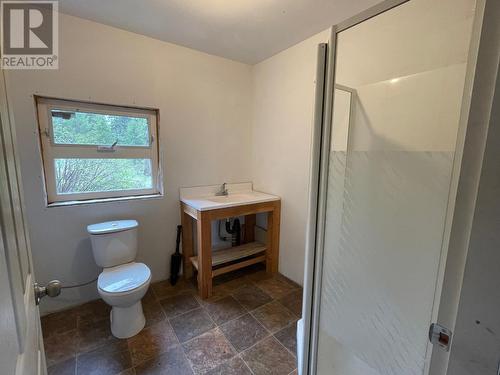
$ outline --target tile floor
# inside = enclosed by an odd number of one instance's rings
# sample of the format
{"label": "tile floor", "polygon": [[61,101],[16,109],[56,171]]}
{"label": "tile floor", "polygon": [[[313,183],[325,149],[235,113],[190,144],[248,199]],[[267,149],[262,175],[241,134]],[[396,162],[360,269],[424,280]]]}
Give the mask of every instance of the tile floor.
{"label": "tile floor", "polygon": [[180,281],[174,288],[166,281],[154,283],[142,301],[147,325],[138,335],[126,340],[115,339],[111,334],[109,326],[109,307],[100,300],[90,302],[72,309],[48,315],[42,318],[42,325],[49,375],[76,375],[211,374],[259,375],[264,374],[296,374],[296,322],[301,315],[302,293],[301,287],[280,275],[270,277],[259,266],[227,274],[215,279],[213,296],[208,300],[201,300],[192,281]]}

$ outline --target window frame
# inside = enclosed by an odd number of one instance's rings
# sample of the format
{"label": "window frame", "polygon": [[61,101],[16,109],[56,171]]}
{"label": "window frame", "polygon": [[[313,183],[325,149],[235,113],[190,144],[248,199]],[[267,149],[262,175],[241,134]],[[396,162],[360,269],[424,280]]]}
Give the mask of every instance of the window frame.
{"label": "window frame", "polygon": [[[159,126],[158,121],[160,112],[156,109],[131,107],[36,96],[35,100],[42,162],[42,168],[47,206],[53,205],[105,201],[116,199],[129,199],[134,197],[157,196],[162,195],[161,170],[159,159]],[[56,183],[55,160],[59,158],[110,159],[151,159],[152,187],[149,189],[135,189],[77,193],[57,194]],[[149,141],[149,146],[121,145],[116,145],[112,151],[98,151],[98,146],[111,146],[107,145],[59,144],[54,142],[54,136],[51,111],[54,109],[68,111],[123,116],[129,116],[146,118],[148,123]]]}

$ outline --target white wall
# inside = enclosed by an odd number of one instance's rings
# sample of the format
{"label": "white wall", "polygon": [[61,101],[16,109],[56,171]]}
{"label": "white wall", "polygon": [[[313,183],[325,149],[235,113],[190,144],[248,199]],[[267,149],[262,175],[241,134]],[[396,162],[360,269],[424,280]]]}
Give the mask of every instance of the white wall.
{"label": "white wall", "polygon": [[282,205],[279,271],[298,283],[302,284],[304,268],[305,242],[310,156],[310,146],[314,97],[314,86],[317,45],[329,40],[329,31],[324,31],[258,64],[253,67],[253,112],[251,169],[255,189],[278,195],[282,198]]}
{"label": "white wall", "polygon": [[[98,274],[85,228],[87,224],[113,219],[136,218],[140,223],[138,260],[147,263],[152,271],[154,280],[167,278],[171,253],[174,247],[176,226],[179,221],[178,187],[251,180],[250,155],[251,66],[220,58],[67,15],[60,15],[60,50],[59,71],[7,71],[7,79],[9,99],[17,131],[27,212],[36,274],[39,282],[43,283],[56,278],[68,284],[90,280]],[[165,197],[157,199],[54,208],[45,208],[33,94],[114,104],[154,107],[160,109],[160,141],[164,171]],[[41,306],[44,312],[98,297],[94,285],[65,292],[57,299],[46,299]]]}
{"label": "white wall", "polygon": [[[465,62],[410,75],[392,80],[386,80],[356,87],[357,97],[355,101],[355,106],[353,122],[356,126],[351,126],[349,137],[351,148],[358,151],[362,150],[419,151],[454,151],[456,142],[457,126],[459,121],[465,74]],[[466,48],[463,53],[467,53]]]}

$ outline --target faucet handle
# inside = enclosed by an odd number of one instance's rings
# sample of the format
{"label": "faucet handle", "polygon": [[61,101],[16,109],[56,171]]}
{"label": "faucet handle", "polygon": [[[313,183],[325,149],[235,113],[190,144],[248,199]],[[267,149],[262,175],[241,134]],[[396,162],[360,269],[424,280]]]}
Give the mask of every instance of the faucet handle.
{"label": "faucet handle", "polygon": [[218,195],[228,195],[228,192],[226,187],[227,183],[224,182],[221,186],[219,191],[215,194]]}

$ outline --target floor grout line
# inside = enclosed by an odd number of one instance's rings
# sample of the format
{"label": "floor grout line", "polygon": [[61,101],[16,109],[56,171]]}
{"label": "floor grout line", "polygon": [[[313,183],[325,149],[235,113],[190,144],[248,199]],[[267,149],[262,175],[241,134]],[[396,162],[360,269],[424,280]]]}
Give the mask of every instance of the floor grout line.
{"label": "floor grout line", "polygon": [[[273,333],[266,327],[260,321],[253,313],[254,312],[258,309],[255,309],[250,312],[249,313],[268,333],[268,334],[272,335]],[[266,304],[263,305],[258,308],[265,306]]]}
{"label": "floor grout line", "polygon": [[200,304],[199,306],[176,315],[172,317],[168,317],[168,316],[165,311],[166,317],[166,319],[170,321],[171,320],[179,318],[185,315],[198,309],[202,308],[202,306]]}
{"label": "floor grout line", "polygon": [[187,356],[184,350],[184,348],[182,344],[180,344],[180,350],[182,351],[183,355],[189,366],[193,374],[197,374],[196,373],[194,369],[193,365],[191,361]]}
{"label": "floor grout line", "polygon": [[247,311],[246,311],[240,315],[237,316],[219,325],[216,326],[221,327],[242,317],[250,313]]}
{"label": "floor grout line", "polygon": [[245,360],[242,358],[241,353],[238,353],[237,357],[241,359],[241,360],[245,366],[250,372],[252,375],[256,375],[255,374]]}
{"label": "floor grout line", "polygon": [[[225,322],[219,326],[217,326],[224,337],[229,344],[233,349],[235,351],[236,355],[231,358],[223,363],[224,364],[237,357],[241,359],[246,367],[252,375],[255,375],[248,364],[241,355],[244,352],[254,346],[273,335],[260,323],[260,321],[251,314],[251,310],[249,310],[238,301],[230,293],[230,295],[245,311],[244,313],[236,317]],[[220,327],[236,320],[247,314],[251,316],[268,334],[263,338],[252,345],[248,348],[245,349],[240,352],[236,349],[229,339],[224,333],[224,332]],[[242,288],[243,286],[235,290]],[[211,320],[216,324],[215,321]],[[210,317],[211,318],[210,314],[208,314]]]}
{"label": "floor grout line", "polygon": [[[275,337],[275,334],[286,328],[287,328],[297,322],[295,321],[290,323],[275,332],[273,332],[268,329],[261,323],[259,319],[252,314],[252,312],[254,312],[262,307],[272,303],[273,302],[278,300],[273,300],[255,309],[251,312],[248,313],[257,321],[258,325],[259,324],[270,334],[250,347],[241,352],[240,354],[242,354],[256,345],[272,336],[288,353],[290,353],[293,357],[293,358],[297,359],[297,356],[292,353],[289,349],[285,347],[277,337]],[[291,374],[294,370],[295,372],[295,369],[291,371]],[[243,358],[242,358],[245,363],[246,363]]]}
{"label": "floor grout line", "polygon": [[[296,324],[297,321],[290,323],[272,335],[285,347],[290,354],[292,354],[296,359],[297,357],[297,353],[294,353],[285,346],[281,342],[276,336],[277,333],[281,332],[281,331],[290,327],[294,324]],[[295,332],[295,336],[297,334],[296,330]]]}
{"label": "floor grout line", "polygon": [[[222,331],[216,323],[212,318],[209,313],[203,306],[201,306],[204,311],[215,326],[215,327],[211,329],[206,331],[203,333],[189,340],[184,343],[185,344],[203,335],[204,334],[213,330],[219,330],[219,331],[223,336],[229,344],[236,354],[234,356],[220,364],[221,365],[225,364],[227,362],[235,357],[238,353],[235,349],[234,347],[226,337]],[[191,366],[192,370],[194,374],[197,374],[192,366],[191,360],[188,357],[187,359]],[[183,345],[181,344],[183,352],[186,356]],[[216,368],[220,365],[217,366],[213,368]],[[209,371],[212,370],[211,368]]]}
{"label": "floor grout line", "polygon": [[241,351],[240,355],[241,355],[250,350],[260,343],[274,336],[271,334],[269,334],[263,338],[255,343],[249,347]]}
{"label": "floor grout line", "polygon": [[[157,325],[166,323],[169,326],[177,341],[177,344],[166,350],[149,357],[143,360],[136,364],[132,364],[132,368],[135,370],[136,367],[141,365],[147,362],[164,354],[170,350],[180,347],[181,347],[182,352],[182,345],[173,328],[167,318],[165,321],[160,321],[148,327],[146,327],[146,329],[154,326]],[[127,345],[129,349],[129,354],[131,355],[129,343],[129,341],[127,338]],[[185,355],[184,353],[183,351],[183,355]],[[188,363],[189,365],[189,360]]]}
{"label": "floor grout line", "polygon": [[273,336],[284,349],[296,359],[297,359],[296,354],[294,354],[282,343],[281,342],[273,333]]}

